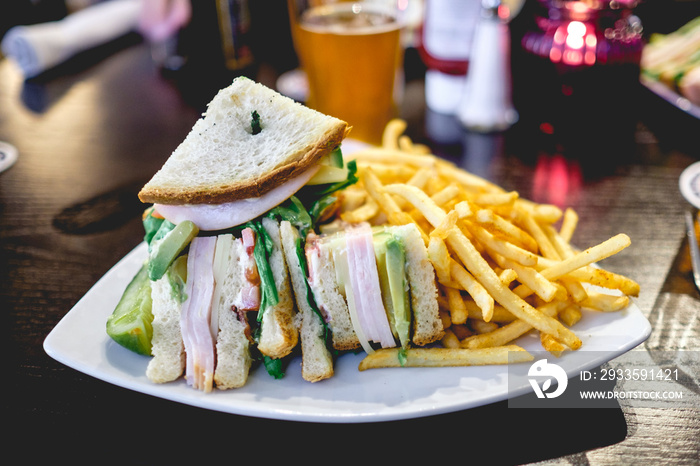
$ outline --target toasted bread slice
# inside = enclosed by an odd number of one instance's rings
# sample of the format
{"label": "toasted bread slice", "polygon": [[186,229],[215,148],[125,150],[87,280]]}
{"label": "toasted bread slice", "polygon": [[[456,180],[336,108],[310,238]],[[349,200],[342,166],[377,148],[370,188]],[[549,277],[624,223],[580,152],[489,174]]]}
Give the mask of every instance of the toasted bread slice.
{"label": "toasted bread slice", "polygon": [[305,272],[298,257],[297,242],[300,238],[298,230],[287,221],[281,221],[280,226],[281,240],[289,272],[298,310],[301,315],[300,339],[302,352],[302,378],[313,383],[333,376],[333,359],[326,345],[324,334],[324,326],[321,318],[308,302],[307,297],[308,290]]}
{"label": "toasted bread slice", "polygon": [[151,282],[152,312],[154,317],[153,321],[152,352],[153,358],[149,361],[146,372],[148,379],[155,383],[166,383],[176,380],[183,374],[185,367],[185,353],[180,326],[181,304],[172,293],[172,286],[167,273],[162,278]]}
{"label": "toasted bread slice", "polygon": [[[165,204],[220,204],[241,199],[255,198],[302,173],[339,145],[350,129],[344,121],[322,114],[247,78],[239,77],[229,86],[221,90],[208,105],[207,111],[196,123],[184,140],[173,152],[162,167],[142,189],[138,195],[142,202]],[[253,111],[259,115],[260,132],[253,131]]]}
{"label": "toasted bread slice", "polygon": [[438,341],[444,336],[444,330],[438,307],[438,291],[435,279],[435,271],[429,259],[424,242],[417,227],[413,224],[390,227],[391,233],[400,238],[403,243],[406,255],[406,270],[410,288],[410,295],[413,318],[413,330],[412,341],[414,345],[423,346]]}
{"label": "toasted bread slice", "polygon": [[310,246],[308,240],[306,251],[309,268],[309,284],[312,289],[314,298],[321,311],[327,316],[327,321],[332,333],[332,344],[334,349],[342,351],[360,348],[360,341],[355,332],[347,302],[337,285],[336,270],[332,250],[327,242],[321,241],[314,241]]}
{"label": "toasted bread slice", "polygon": [[[438,292],[434,268],[429,260],[425,244],[416,226],[412,224],[400,226],[390,226],[385,228],[402,242],[406,257],[406,274],[412,314],[411,343],[420,347],[440,340],[444,335],[444,330],[438,307]],[[307,255],[309,262],[309,282],[318,305],[328,317],[328,324],[332,332],[334,348],[338,350],[351,350],[360,347],[360,341],[355,331],[345,296],[340,292],[337,282],[336,266],[333,257],[331,242],[321,238],[307,242]]]}
{"label": "toasted bread slice", "polygon": [[278,294],[278,304],[263,311],[262,322],[262,326],[258,343],[258,349],[263,355],[276,359],[282,358],[290,354],[298,342],[298,331],[295,321],[295,310],[288,270],[282,250],[279,225],[275,220],[266,217],[262,219],[262,224],[273,244],[272,251],[269,260]]}
{"label": "toasted bread slice", "polygon": [[241,387],[246,383],[252,362],[251,343],[248,337],[250,331],[245,311],[239,314],[237,307],[240,294],[245,285],[245,259],[246,255],[241,239],[235,240],[230,234],[218,236],[215,262],[221,261],[221,267],[215,269],[216,286],[212,304],[212,315],[216,317],[218,328],[216,345],[217,355],[217,362],[214,375],[214,381],[218,389],[228,389]]}

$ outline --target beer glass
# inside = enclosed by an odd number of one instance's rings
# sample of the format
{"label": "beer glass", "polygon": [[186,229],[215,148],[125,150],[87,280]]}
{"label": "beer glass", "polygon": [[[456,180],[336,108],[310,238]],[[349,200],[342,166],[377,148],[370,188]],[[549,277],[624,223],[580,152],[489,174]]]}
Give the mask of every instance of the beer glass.
{"label": "beer glass", "polygon": [[403,49],[401,43],[401,11],[396,0],[341,1],[337,0],[288,0],[293,40],[301,66],[308,77],[309,93],[306,105],[321,112],[344,120],[353,127],[349,137],[374,144],[380,143],[384,127],[389,120],[398,115],[398,103],[403,83]]}

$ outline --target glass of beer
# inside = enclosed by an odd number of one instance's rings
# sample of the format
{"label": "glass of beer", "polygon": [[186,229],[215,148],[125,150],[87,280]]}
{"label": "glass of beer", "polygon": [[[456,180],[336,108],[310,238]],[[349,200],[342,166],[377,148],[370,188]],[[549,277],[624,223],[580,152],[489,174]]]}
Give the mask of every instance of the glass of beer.
{"label": "glass of beer", "polygon": [[374,144],[380,144],[384,127],[389,120],[398,115],[398,105],[403,84],[403,50],[400,39],[401,27],[399,2],[395,0],[344,1],[340,0],[288,0],[294,44],[302,67],[308,79],[309,91],[306,105],[321,112],[344,120],[353,127],[349,137]]}

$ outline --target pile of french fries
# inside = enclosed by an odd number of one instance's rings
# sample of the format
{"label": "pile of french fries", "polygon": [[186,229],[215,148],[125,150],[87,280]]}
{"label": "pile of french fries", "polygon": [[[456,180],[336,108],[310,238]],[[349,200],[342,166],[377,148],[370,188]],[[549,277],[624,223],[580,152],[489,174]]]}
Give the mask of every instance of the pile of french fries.
{"label": "pile of french fries", "polygon": [[533,355],[513,342],[533,329],[538,333],[543,348],[558,357],[565,351],[579,349],[583,343],[570,328],[582,318],[582,309],[606,312],[624,309],[639,292],[639,285],[630,278],[605,270],[594,264],[630,246],[630,237],[620,234],[585,250],[578,250],[569,243],[579,220],[575,211],[529,201],[430,153],[427,147],[414,143],[404,133],[407,122],[397,119],[387,125],[381,146],[368,148],[346,156],[357,161],[359,182],[345,191],[339,214],[342,221],[398,225],[413,223],[419,227],[435,270],[440,294],[438,302],[446,333],[437,347],[406,349],[400,359],[398,349],[381,349],[367,355],[360,364],[360,370],[381,367],[412,366],[455,366],[501,364],[533,360]]}

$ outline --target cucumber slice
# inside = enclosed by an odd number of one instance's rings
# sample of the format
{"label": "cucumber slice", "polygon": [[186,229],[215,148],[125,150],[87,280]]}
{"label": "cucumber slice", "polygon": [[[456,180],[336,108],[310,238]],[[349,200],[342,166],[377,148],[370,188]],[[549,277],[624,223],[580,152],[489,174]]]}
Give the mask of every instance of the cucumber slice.
{"label": "cucumber slice", "polygon": [[333,167],[340,168],[344,168],[344,161],[341,149],[337,146],[329,155],[329,165]]}
{"label": "cucumber slice", "polygon": [[147,267],[145,263],[127,287],[115,309],[108,319],[106,325],[107,334],[117,343],[130,350],[143,355],[151,355],[152,322],[153,318],[152,311],[151,286]]}

